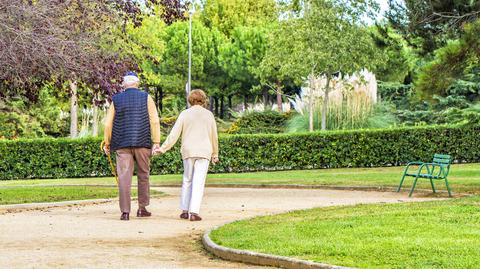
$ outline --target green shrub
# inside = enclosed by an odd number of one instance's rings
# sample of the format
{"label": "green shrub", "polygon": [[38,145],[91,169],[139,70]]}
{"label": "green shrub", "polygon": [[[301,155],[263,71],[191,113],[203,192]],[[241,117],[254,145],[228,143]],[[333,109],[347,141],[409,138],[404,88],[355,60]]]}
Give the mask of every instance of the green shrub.
{"label": "green shrub", "polygon": [[411,84],[407,85],[399,83],[383,82],[378,83],[378,94],[381,100],[382,101],[386,101],[395,104],[397,108],[408,108],[410,105],[410,99],[413,95],[413,88]]}
{"label": "green shrub", "polygon": [[[451,154],[457,162],[480,162],[480,149],[477,144],[480,139],[480,125],[465,127],[446,127],[442,126],[375,130],[339,131],[296,134],[265,134],[224,136],[220,138],[220,164],[211,167],[212,172],[240,172],[266,170],[278,170],[347,167],[363,167],[401,165],[409,161],[418,160],[429,161],[434,153]],[[0,179],[54,178],[75,177],[107,176],[111,175],[106,157],[100,152],[99,145],[101,140],[96,138],[72,139],[46,139],[0,140]],[[164,155],[152,159],[152,174],[180,173],[183,168],[178,145],[173,150]]]}
{"label": "green shrub", "polygon": [[27,114],[18,113],[15,111],[5,111],[0,108],[0,139],[13,139],[21,137],[26,138],[32,138],[41,137],[45,136],[45,135],[40,125],[35,118],[31,117]]}
{"label": "green shrub", "polygon": [[285,114],[272,110],[265,110],[267,111],[260,112],[256,111],[248,112],[237,119],[227,131],[227,133],[232,134],[246,134],[269,133],[281,133],[285,131],[285,126],[290,114]]}

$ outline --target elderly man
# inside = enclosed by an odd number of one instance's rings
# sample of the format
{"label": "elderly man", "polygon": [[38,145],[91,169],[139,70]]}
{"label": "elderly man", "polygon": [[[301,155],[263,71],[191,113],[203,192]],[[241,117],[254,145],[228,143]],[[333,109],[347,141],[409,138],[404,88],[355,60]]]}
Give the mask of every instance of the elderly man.
{"label": "elderly man", "polygon": [[113,102],[108,111],[105,123],[104,137],[105,145],[104,151],[108,154],[112,151],[116,151],[116,160],[117,172],[119,179],[119,192],[121,215],[121,220],[129,220],[129,216],[131,208],[131,184],[135,162],[137,166],[138,190],[138,200],[139,208],[137,212],[137,217],[148,217],[152,214],[145,209],[149,204],[149,196],[150,186],[149,182],[150,166],[150,159],[152,152],[159,149],[160,137],[160,128],[159,119],[154,101],[148,94],[138,89],[140,81],[137,75],[133,72],[128,72],[123,79],[123,85],[124,91],[113,96]]}
{"label": "elderly man", "polygon": [[190,218],[190,221],[198,221],[202,220],[199,214],[202,199],[204,191],[204,187],[210,161],[215,164],[219,161],[218,148],[218,138],[216,122],[213,114],[205,108],[207,101],[206,94],[201,90],[197,89],[192,91],[188,97],[188,101],[191,106],[190,108],[181,112],[170,133],[160,149],[155,149],[154,153],[164,153],[173,147],[181,135],[181,151],[184,167],[184,171],[180,207],[182,211],[180,218],[185,219]]}

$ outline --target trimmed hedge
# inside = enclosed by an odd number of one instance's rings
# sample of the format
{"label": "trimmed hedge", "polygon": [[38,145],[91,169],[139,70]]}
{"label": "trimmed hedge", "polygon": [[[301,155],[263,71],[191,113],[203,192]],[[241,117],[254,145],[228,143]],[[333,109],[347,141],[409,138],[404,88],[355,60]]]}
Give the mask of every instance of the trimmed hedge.
{"label": "trimmed hedge", "polygon": [[[434,153],[451,154],[456,162],[480,162],[480,126],[460,127],[450,127],[436,126],[434,127],[416,127],[393,129],[373,130],[337,131],[296,134],[266,134],[225,136],[220,138],[220,164],[212,167],[212,172],[243,172],[250,171],[350,167],[395,166],[404,164],[409,161],[418,160],[429,161]],[[0,141],[0,179],[57,178],[74,177],[111,176],[106,158],[100,151],[99,146],[101,139],[57,139],[7,140]],[[152,174],[182,173],[182,165],[178,145],[173,150],[152,160]]]}

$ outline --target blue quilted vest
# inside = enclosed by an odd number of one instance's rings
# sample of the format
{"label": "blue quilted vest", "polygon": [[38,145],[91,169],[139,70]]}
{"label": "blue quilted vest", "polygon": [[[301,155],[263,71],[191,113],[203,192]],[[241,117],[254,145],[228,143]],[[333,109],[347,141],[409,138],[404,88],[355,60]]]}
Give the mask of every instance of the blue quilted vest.
{"label": "blue quilted vest", "polygon": [[113,125],[111,145],[111,150],[115,151],[117,149],[134,147],[141,148],[151,148],[152,145],[151,138],[150,124],[148,110],[148,94],[135,88],[128,88],[124,92],[114,95],[112,99],[114,104],[115,114]]}

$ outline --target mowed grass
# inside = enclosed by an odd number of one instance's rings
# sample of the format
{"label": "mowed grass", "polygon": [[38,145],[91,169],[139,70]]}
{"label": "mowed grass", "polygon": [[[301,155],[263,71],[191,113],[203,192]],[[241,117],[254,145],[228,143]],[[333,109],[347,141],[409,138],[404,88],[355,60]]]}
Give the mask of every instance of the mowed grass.
{"label": "mowed grass", "polygon": [[[0,188],[0,204],[15,204],[28,203],[51,202],[93,199],[113,198],[118,196],[118,192],[117,188],[107,187],[81,186],[59,186],[41,187],[18,187]],[[151,195],[161,195],[162,193],[151,189]],[[132,190],[132,196],[137,196],[136,190]]]}
{"label": "mowed grass", "polygon": [[320,208],[293,212],[279,215],[260,217],[249,220],[236,222],[222,227],[211,234],[212,240],[223,246],[240,249],[285,256],[345,266],[361,268],[479,268],[480,262],[480,196],[429,202],[392,204],[381,204]]}
{"label": "mowed grass", "polygon": [[[380,167],[378,168],[352,168],[332,169],[300,170],[265,172],[210,174],[208,175],[207,184],[257,184],[261,185],[284,184],[317,185],[315,186],[345,186],[382,187],[397,187],[403,171],[403,167]],[[475,164],[460,164],[452,165],[449,177],[450,183],[454,192],[461,192],[480,193],[480,163]],[[18,180],[0,181],[0,186],[47,185],[80,184],[92,185],[99,184],[115,184],[113,177],[107,177],[105,178],[80,178],[58,179],[34,180]],[[151,184],[157,185],[172,184],[180,184],[182,179],[182,175],[151,175]],[[428,180],[419,180],[418,188],[430,188]],[[413,179],[408,177],[403,186],[407,189],[411,186]],[[436,183],[439,190],[445,190],[445,184],[441,181],[437,181]]]}

